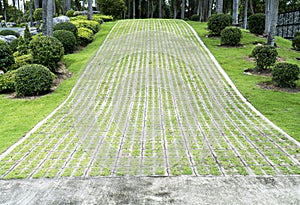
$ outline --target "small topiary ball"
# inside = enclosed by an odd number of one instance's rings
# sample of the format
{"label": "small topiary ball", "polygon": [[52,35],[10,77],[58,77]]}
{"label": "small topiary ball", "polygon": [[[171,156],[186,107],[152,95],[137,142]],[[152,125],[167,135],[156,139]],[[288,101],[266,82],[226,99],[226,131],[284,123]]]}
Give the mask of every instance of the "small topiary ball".
{"label": "small topiary ball", "polygon": [[66,30],[72,32],[77,39],[78,34],[78,30],[76,26],[73,23],[69,22],[62,22],[57,24],[53,27],[53,31],[60,30]]}
{"label": "small topiary ball", "polygon": [[221,31],[221,44],[224,45],[235,46],[239,45],[240,42],[242,37],[242,33],[240,29],[236,27],[227,27]]}
{"label": "small topiary ball", "polygon": [[79,28],[78,31],[78,40],[80,45],[84,46],[93,41],[94,36],[93,31],[87,28]]}
{"label": "small topiary ball", "polygon": [[191,20],[194,21],[200,21],[200,16],[196,14],[194,14],[191,16]]}
{"label": "small topiary ball", "polygon": [[63,45],[57,38],[48,36],[41,36],[36,38],[35,38],[30,42],[30,46],[31,50],[30,51],[32,55],[33,61],[34,63],[41,64],[49,68],[52,72],[56,72],[58,67],[58,63],[62,58],[64,54],[64,50]]}
{"label": "small topiary ball", "polygon": [[278,53],[275,47],[269,46],[257,46],[252,50],[252,54],[251,55],[255,58],[256,64],[256,69],[260,71],[265,70],[266,70],[275,64]]}
{"label": "small topiary ball", "polygon": [[212,33],[214,35],[220,35],[221,31],[228,26],[230,26],[232,22],[232,17],[230,15],[226,14],[213,14],[213,15],[209,17],[208,22],[208,28]]}
{"label": "small topiary ball", "polygon": [[272,80],[275,84],[276,86],[281,87],[293,88],[296,87],[296,82],[299,78],[300,71],[298,66],[296,64],[284,63],[277,63],[272,70]]}
{"label": "small topiary ball", "polygon": [[14,58],[13,53],[9,45],[5,42],[1,40],[0,41],[0,69],[7,70],[9,70],[10,66],[14,64],[15,63],[15,59]]}
{"label": "small topiary ball", "polygon": [[63,45],[64,49],[64,54],[73,53],[74,50],[76,45],[77,44],[76,39],[73,33],[69,31],[65,30],[57,30],[53,32],[53,36],[59,40]]}
{"label": "small topiary ball", "polygon": [[259,13],[251,15],[248,19],[248,29],[249,29],[251,33],[262,35],[264,33],[265,27],[265,14],[261,13]]}
{"label": "small topiary ball", "polygon": [[35,96],[39,95],[44,94],[50,91],[53,81],[53,75],[50,70],[42,65],[36,64],[29,64],[23,66],[16,71],[15,78],[15,89],[17,96]]}

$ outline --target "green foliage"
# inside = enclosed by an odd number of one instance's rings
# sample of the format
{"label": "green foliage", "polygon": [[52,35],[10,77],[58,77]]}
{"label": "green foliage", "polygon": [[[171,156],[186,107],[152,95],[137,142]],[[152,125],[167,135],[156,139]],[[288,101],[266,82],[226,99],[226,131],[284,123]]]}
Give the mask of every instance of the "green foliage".
{"label": "green foliage", "polygon": [[15,57],[15,64],[13,64],[10,68],[10,70],[15,70],[19,68],[24,65],[31,64],[32,62],[32,55],[30,54],[27,54],[23,55]]}
{"label": "green foliage", "polygon": [[0,35],[4,36],[11,35],[18,37],[21,35],[17,32],[13,30],[7,29],[3,30],[1,30],[0,33]]}
{"label": "green foliage", "polygon": [[298,66],[296,64],[284,63],[277,63],[272,70],[272,80],[276,86],[281,87],[285,87],[292,88],[296,87],[296,82],[299,78],[300,71]]}
{"label": "green foliage", "polygon": [[294,37],[300,36],[300,32],[298,30],[296,33],[295,31]]}
{"label": "green foliage", "polygon": [[16,52],[17,51],[18,43],[19,39],[15,39],[12,41],[11,42],[9,45],[12,51],[12,52]]}
{"label": "green foliage", "polygon": [[100,15],[93,15],[92,18],[92,20],[98,22],[100,24],[102,24],[104,22]]}
{"label": "green foliage", "polygon": [[64,30],[71,31],[77,39],[78,34],[78,30],[76,26],[73,23],[69,22],[62,22],[57,24],[53,27],[53,31],[60,30]]}
{"label": "green foliage", "polygon": [[221,44],[224,45],[235,46],[239,44],[241,40],[242,36],[242,33],[240,29],[236,27],[227,27],[221,31]]}
{"label": "green foliage", "polygon": [[69,9],[66,13],[66,16],[71,17],[75,16],[74,15],[74,11],[75,12],[72,8],[70,11]]}
{"label": "green foliage", "polygon": [[213,15],[209,17],[208,22],[208,28],[214,36],[215,35],[220,35],[222,30],[228,26],[230,26],[232,22],[232,17],[230,15],[226,14],[213,14]]}
{"label": "green foliage", "polygon": [[29,30],[28,26],[26,26],[24,32],[24,38],[27,44],[29,44],[29,43],[32,39],[32,37]]}
{"label": "green foliage", "polygon": [[35,38],[30,42],[30,46],[31,50],[30,51],[32,55],[34,63],[41,64],[49,68],[52,72],[56,72],[58,66],[57,65],[58,63],[62,58],[64,54],[64,49],[62,44],[57,38],[48,36],[41,36],[37,38]]}
{"label": "green foliage", "polygon": [[274,65],[276,61],[276,57],[278,56],[278,53],[275,47],[269,46],[256,46],[252,51],[252,52],[251,56],[255,58],[256,64],[256,69],[260,71],[265,70],[269,68]]}
{"label": "green foliage", "polygon": [[295,50],[300,51],[300,35],[298,35],[294,37],[292,41],[292,46]]}
{"label": "green foliage", "polygon": [[74,35],[71,31],[63,30],[57,30],[53,32],[53,36],[58,39],[62,43],[64,48],[64,54],[73,53],[74,50],[77,43],[76,41],[76,37]]}
{"label": "green foliage", "polygon": [[14,58],[13,53],[9,45],[5,42],[0,40],[0,69],[9,70],[9,67],[16,62]]}
{"label": "green foliage", "polygon": [[75,20],[77,21],[72,21],[73,24],[78,28],[87,28],[93,31],[94,34],[98,32],[100,29],[100,25],[97,21],[89,20]]}
{"label": "green foliage", "polygon": [[39,8],[35,10],[33,14],[34,19],[37,21],[43,20],[42,19],[42,8]]}
{"label": "green foliage", "polygon": [[191,16],[191,20],[194,21],[200,21],[200,16],[196,14],[194,14]]}
{"label": "green foliage", "polygon": [[44,94],[50,91],[53,81],[53,75],[50,70],[42,65],[36,64],[27,64],[29,65],[25,65],[18,69],[15,75],[15,88],[17,96],[34,96]]}
{"label": "green foliage", "polygon": [[93,41],[94,37],[92,30],[91,30],[87,28],[81,28],[81,26],[78,30],[78,43],[83,46],[84,46]]}
{"label": "green foliage", "polygon": [[95,14],[97,15],[93,15],[93,21],[95,16],[95,18],[99,17],[105,22],[113,21],[114,20],[113,16],[109,15],[99,15]]}
{"label": "green foliage", "polygon": [[14,81],[16,70],[12,71],[9,71],[4,74],[0,75],[0,93],[2,93],[13,92],[15,89],[15,84],[14,86],[15,79]]}
{"label": "green foliage", "polygon": [[261,13],[259,13],[251,15],[248,19],[248,29],[249,29],[251,33],[262,35],[264,33],[265,27],[265,14]]}
{"label": "green foliage", "polygon": [[29,45],[29,41],[28,44],[25,39],[21,37],[20,36],[18,43],[17,51],[18,51],[16,55],[17,56],[25,55],[29,53],[29,47],[30,49]]}
{"label": "green foliage", "polygon": [[126,9],[125,3],[124,0],[96,0],[97,3],[99,7],[100,11],[102,11],[104,15],[110,15],[116,18],[120,17],[121,12],[125,11]]}

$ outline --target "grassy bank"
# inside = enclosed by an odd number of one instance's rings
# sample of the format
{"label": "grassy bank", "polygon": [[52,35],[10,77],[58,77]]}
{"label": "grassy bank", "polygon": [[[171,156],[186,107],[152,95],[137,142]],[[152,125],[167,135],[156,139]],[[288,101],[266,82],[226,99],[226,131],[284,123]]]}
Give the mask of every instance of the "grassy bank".
{"label": "grassy bank", "polygon": [[[248,68],[255,68],[254,62],[249,61],[247,58],[255,46],[255,42],[266,42],[266,39],[254,35],[243,29],[243,37],[241,42],[245,46],[237,48],[227,48],[219,46],[220,42],[220,38],[210,38],[206,37],[208,32],[206,23],[192,22],[188,22],[196,31],[200,37],[230,77],[240,91],[251,103],[255,107],[269,119],[297,140],[300,141],[300,116],[300,93],[290,93],[281,91],[261,89],[257,83],[271,81],[271,77],[250,75],[246,75],[242,72]],[[276,38],[277,50],[281,59],[287,62],[297,64],[300,66],[300,61],[296,61],[296,57],[300,57],[300,53],[292,50],[291,41],[280,38]],[[298,86],[300,86],[300,82],[298,80]]]}
{"label": "grassy bank", "polygon": [[95,40],[79,53],[70,54],[64,56],[64,61],[67,67],[68,71],[72,72],[73,76],[62,83],[55,92],[44,96],[33,99],[11,99],[8,95],[0,94],[0,153],[1,153],[27,133],[30,129],[55,109],[60,104],[61,104],[68,95],[82,71],[100,46],[116,22],[109,22],[102,25],[101,31],[96,34]]}

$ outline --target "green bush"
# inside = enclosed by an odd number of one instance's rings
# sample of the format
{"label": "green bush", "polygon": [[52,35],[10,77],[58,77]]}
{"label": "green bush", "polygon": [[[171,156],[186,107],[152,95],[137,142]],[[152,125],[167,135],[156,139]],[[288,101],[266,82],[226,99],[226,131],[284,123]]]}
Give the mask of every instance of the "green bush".
{"label": "green bush", "polygon": [[226,14],[213,14],[213,15],[209,17],[208,22],[208,28],[214,36],[215,35],[220,35],[222,30],[228,26],[230,26],[232,22],[232,17],[230,15]]}
{"label": "green bush", "polygon": [[20,37],[18,43],[17,51],[19,51],[14,55],[18,56],[25,55],[29,53],[29,42],[26,42],[24,38]]}
{"label": "green bush", "polygon": [[275,47],[269,46],[256,46],[252,51],[252,52],[251,56],[255,58],[256,64],[256,69],[260,71],[265,70],[269,68],[275,64],[278,53]]}
{"label": "green bush", "polygon": [[100,16],[99,17],[105,22],[113,21],[114,20],[113,16],[109,15],[94,15],[93,16],[94,19],[94,16],[96,17]]}
{"label": "green bush", "polygon": [[53,27],[53,31],[60,30],[66,30],[72,32],[77,39],[78,34],[78,30],[76,26],[73,23],[69,22],[62,22],[57,24]]}
{"label": "green bush", "polygon": [[101,17],[100,15],[93,15],[92,18],[92,20],[98,22],[100,24],[104,23],[104,21]]}
{"label": "green bush", "polygon": [[15,62],[10,68],[10,70],[15,70],[21,67],[22,66],[29,64],[33,63],[32,62],[32,55],[30,54],[24,54],[26,55],[22,55],[15,57]]}
{"label": "green bush", "polygon": [[37,38],[35,38],[30,42],[30,46],[31,50],[30,51],[32,55],[33,61],[34,63],[41,64],[49,68],[52,72],[56,72],[58,66],[57,65],[58,63],[62,58],[64,54],[64,49],[62,44],[57,38],[48,36],[41,36]]}
{"label": "green bush", "polygon": [[97,21],[89,20],[75,20],[77,21],[72,21],[73,24],[78,28],[87,28],[93,31],[94,34],[98,32],[100,29],[100,25]]}
{"label": "green bush", "polygon": [[53,36],[58,39],[62,43],[64,48],[64,54],[73,53],[74,50],[77,43],[76,41],[76,37],[74,35],[71,31],[63,30],[57,30],[53,32]]}
{"label": "green bush", "polygon": [[4,29],[6,30],[1,30],[0,33],[0,35],[4,36],[11,35],[18,37],[21,35],[17,32],[9,29]]}
{"label": "green bush", "polygon": [[299,78],[300,71],[298,66],[296,64],[284,63],[277,63],[272,70],[272,80],[275,84],[276,86],[281,87],[285,87],[292,88],[296,87],[296,85],[295,80],[296,82]]}
{"label": "green bush", "polygon": [[194,14],[191,16],[191,20],[194,21],[200,21],[200,16],[196,14]]}
{"label": "green bush", "polygon": [[44,94],[50,91],[51,87],[53,83],[53,75],[50,70],[42,65],[36,64],[28,64],[30,65],[25,65],[18,69],[15,75],[15,88],[17,96],[34,96]]}
{"label": "green bush", "polygon": [[292,46],[295,50],[300,51],[300,34],[299,36],[295,36],[292,41]]}
{"label": "green bush", "polygon": [[9,71],[4,74],[0,75],[0,93],[2,93],[13,92],[15,89],[15,76],[16,70],[12,70],[14,71]]}
{"label": "green bush", "polygon": [[86,28],[79,28],[78,31],[78,43],[83,46],[84,46],[93,41],[94,37],[94,35],[92,31],[90,29]]}
{"label": "green bush", "polygon": [[42,8],[39,8],[35,10],[33,14],[34,19],[37,21],[43,20],[42,19]]}
{"label": "green bush", "polygon": [[70,17],[74,17],[74,12],[76,12],[72,9],[71,9],[66,12],[66,16]]}
{"label": "green bush", "polygon": [[251,33],[262,35],[264,33],[265,27],[265,14],[261,13],[256,13],[258,14],[251,15],[248,19],[248,29],[249,29]]}
{"label": "green bush", "polygon": [[242,36],[242,33],[240,29],[236,27],[227,27],[221,31],[221,44],[224,45],[235,46],[239,44],[241,40]]}
{"label": "green bush", "polygon": [[30,32],[28,26],[26,26],[24,32],[24,38],[27,44],[29,44],[29,43],[32,39],[31,33]]}
{"label": "green bush", "polygon": [[294,37],[300,36],[300,32],[298,30],[296,33],[295,31]]}
{"label": "green bush", "polygon": [[15,63],[15,59],[14,58],[13,53],[9,45],[5,42],[0,40],[0,69],[7,70],[9,70],[10,66],[14,64]]}
{"label": "green bush", "polygon": [[19,39],[15,39],[12,41],[11,42],[9,45],[12,51],[12,52],[16,52],[17,50]]}

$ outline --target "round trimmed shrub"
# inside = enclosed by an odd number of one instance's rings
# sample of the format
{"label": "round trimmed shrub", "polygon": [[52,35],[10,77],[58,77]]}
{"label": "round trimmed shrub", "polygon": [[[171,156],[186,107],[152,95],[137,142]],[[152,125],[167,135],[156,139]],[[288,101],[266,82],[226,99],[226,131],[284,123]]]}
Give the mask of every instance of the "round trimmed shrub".
{"label": "round trimmed shrub", "polygon": [[20,35],[19,33],[13,30],[7,29],[3,30],[1,30],[0,33],[0,35],[4,36],[11,35],[12,35],[18,38]]}
{"label": "round trimmed shrub", "polygon": [[66,30],[72,32],[77,39],[78,34],[78,30],[76,26],[73,23],[69,22],[62,22],[57,24],[53,27],[53,31],[62,30]]}
{"label": "round trimmed shrub", "polygon": [[295,64],[285,63],[277,63],[272,70],[272,80],[275,84],[276,86],[281,87],[293,88],[296,87],[296,82],[299,78],[300,71],[299,67]]}
{"label": "round trimmed shrub", "polygon": [[200,16],[196,14],[194,14],[191,16],[191,20],[194,21],[200,21]]}
{"label": "round trimmed shrub", "polygon": [[0,41],[0,69],[9,70],[9,67],[15,63],[15,59],[14,58],[13,53],[9,45],[5,42],[1,40]]}
{"label": "round trimmed shrub", "polygon": [[73,24],[78,28],[87,28],[93,31],[94,34],[98,32],[100,29],[100,25],[97,21],[89,20],[75,20],[77,21],[72,21]]}
{"label": "round trimmed shrub", "polygon": [[15,40],[11,41],[9,45],[12,51],[12,52],[16,52],[17,50],[19,39],[13,39]]}
{"label": "round trimmed shrub", "polygon": [[269,46],[256,46],[252,51],[252,57],[254,57],[256,62],[256,69],[260,71],[265,70],[269,68],[275,64],[278,53],[275,47]]}
{"label": "round trimmed shrub", "polygon": [[92,31],[90,29],[86,28],[79,28],[78,31],[78,43],[83,46],[84,46],[93,41],[94,35]]}
{"label": "round trimmed shrub", "polygon": [[224,45],[235,46],[239,44],[241,40],[242,36],[242,33],[240,29],[236,27],[227,27],[221,31],[221,44]]}
{"label": "round trimmed shrub", "polygon": [[42,65],[36,64],[27,64],[29,65],[25,65],[18,69],[15,75],[15,88],[17,96],[34,96],[44,94],[50,91],[53,81],[53,75],[50,70]]}
{"label": "round trimmed shrub", "polygon": [[292,41],[292,46],[295,50],[300,51],[300,34],[299,36],[295,36]]}
{"label": "round trimmed shrub", "polygon": [[41,64],[45,66],[51,70],[52,72],[56,72],[58,66],[57,65],[58,63],[62,58],[64,54],[64,49],[62,44],[57,38],[48,36],[39,36],[41,37],[33,38],[33,39],[30,43],[31,52],[33,60],[34,63]]}
{"label": "round trimmed shrub", "polygon": [[9,71],[4,74],[0,75],[0,93],[2,93],[13,92],[15,89],[15,83],[14,85],[15,79],[14,81],[15,77],[16,70],[12,70],[14,71]]}
{"label": "round trimmed shrub", "polygon": [[31,64],[32,62],[32,55],[30,54],[24,54],[26,55],[16,56],[15,58],[15,62],[10,68],[10,70],[15,70],[19,68],[24,65]]}
{"label": "round trimmed shrub", "polygon": [[212,33],[214,35],[220,35],[222,30],[228,26],[230,26],[232,22],[232,17],[230,15],[226,14],[214,14],[210,16],[208,20],[208,28]]}
{"label": "round trimmed shrub", "polygon": [[251,33],[262,35],[264,33],[265,27],[265,14],[261,13],[259,13],[251,15],[248,19],[248,29],[249,29]]}
{"label": "round trimmed shrub", "polygon": [[76,39],[73,33],[69,31],[65,30],[57,30],[53,32],[53,36],[59,40],[63,45],[64,49],[64,54],[73,53],[74,50],[77,42],[76,43]]}
{"label": "round trimmed shrub", "polygon": [[66,12],[66,16],[70,17],[74,17],[74,12],[76,12],[72,9],[71,9]]}

